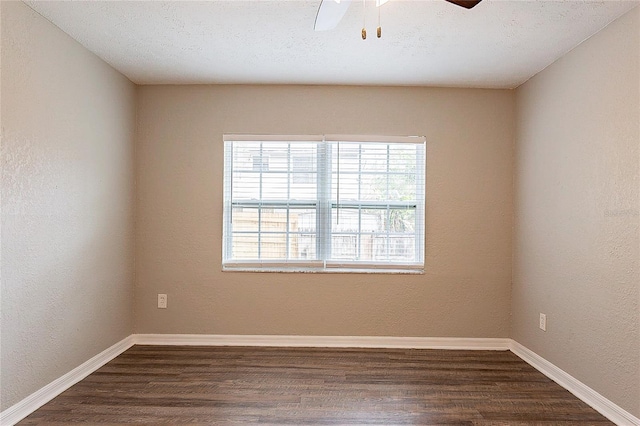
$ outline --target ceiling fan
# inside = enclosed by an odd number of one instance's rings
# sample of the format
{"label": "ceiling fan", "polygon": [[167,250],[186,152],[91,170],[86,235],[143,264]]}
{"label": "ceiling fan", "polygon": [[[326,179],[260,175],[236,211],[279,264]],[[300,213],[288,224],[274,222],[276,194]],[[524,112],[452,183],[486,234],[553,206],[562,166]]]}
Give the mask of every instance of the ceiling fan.
{"label": "ceiling fan", "polygon": [[[318,10],[314,26],[314,31],[324,31],[334,29],[343,17],[353,0],[322,0]],[[450,3],[469,9],[472,8],[483,0],[444,0]],[[376,0],[377,6],[380,6],[389,0]],[[366,38],[366,31],[363,27],[363,39]],[[378,34],[380,34],[380,29],[378,29]]]}

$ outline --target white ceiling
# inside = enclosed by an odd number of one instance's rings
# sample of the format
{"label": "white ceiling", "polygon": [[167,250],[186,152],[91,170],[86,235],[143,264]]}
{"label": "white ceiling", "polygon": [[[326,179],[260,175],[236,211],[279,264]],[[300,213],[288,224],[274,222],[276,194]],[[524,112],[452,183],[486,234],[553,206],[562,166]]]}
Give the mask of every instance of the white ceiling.
{"label": "white ceiling", "polygon": [[313,26],[320,0],[228,0],[219,1],[25,1],[34,9],[136,83],[142,84],[250,83],[462,86],[467,87],[504,88],[517,87],[577,45],[638,4],[639,0],[628,1],[614,0],[596,1],[584,0],[485,0],[473,9],[467,10],[440,0],[391,0],[380,8],[383,36],[376,39],[377,11],[374,1],[368,0],[366,18],[369,37],[363,41],[360,36],[363,18],[362,1],[355,0],[336,29],[326,32],[313,32]]}

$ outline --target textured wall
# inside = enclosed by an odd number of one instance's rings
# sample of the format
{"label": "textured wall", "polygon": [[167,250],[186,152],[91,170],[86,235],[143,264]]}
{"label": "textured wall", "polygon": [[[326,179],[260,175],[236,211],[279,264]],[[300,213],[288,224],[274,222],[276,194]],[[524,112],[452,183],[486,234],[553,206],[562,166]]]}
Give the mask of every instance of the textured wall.
{"label": "textured wall", "polygon": [[134,188],[133,157],[135,130],[135,86],[122,76],[22,3],[2,1],[1,5],[2,117],[2,253],[1,408],[5,409],[133,332],[133,222]]}
{"label": "textured wall", "polygon": [[[639,315],[640,261],[639,149],[640,141],[640,8],[636,8],[545,70],[517,90],[517,130],[515,228],[512,338],[544,357],[635,415],[640,417],[640,319]],[[538,329],[538,316],[541,311],[547,315],[547,333]]]}
{"label": "textured wall", "polygon": [[[184,333],[508,337],[511,272],[512,180],[514,125],[514,91],[449,89],[295,86],[143,86],[139,91],[137,154],[138,216],[136,235],[136,331],[142,333]],[[226,132],[305,134],[329,133],[423,135],[427,137],[426,275],[221,273],[223,148],[222,135]],[[156,309],[156,293],[168,293],[169,309]]]}

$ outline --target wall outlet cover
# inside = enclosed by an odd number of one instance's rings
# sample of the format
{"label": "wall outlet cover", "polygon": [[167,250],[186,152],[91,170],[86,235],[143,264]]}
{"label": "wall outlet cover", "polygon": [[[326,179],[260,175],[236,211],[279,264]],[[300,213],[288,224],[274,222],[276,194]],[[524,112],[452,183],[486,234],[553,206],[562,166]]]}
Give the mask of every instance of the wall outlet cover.
{"label": "wall outlet cover", "polygon": [[158,298],[157,305],[158,303],[158,308],[165,309],[167,308],[167,294],[158,294]]}

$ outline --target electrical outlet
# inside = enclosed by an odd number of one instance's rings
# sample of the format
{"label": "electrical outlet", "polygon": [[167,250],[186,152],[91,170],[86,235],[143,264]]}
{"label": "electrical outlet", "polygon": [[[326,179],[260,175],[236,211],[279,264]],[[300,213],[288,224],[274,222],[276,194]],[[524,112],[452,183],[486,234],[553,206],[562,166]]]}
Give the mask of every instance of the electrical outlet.
{"label": "electrical outlet", "polygon": [[158,294],[158,308],[162,308],[163,309],[167,308],[167,294]]}
{"label": "electrical outlet", "polygon": [[547,321],[546,316],[544,313],[540,313],[539,322],[539,328],[544,331],[546,331],[546,325]]}

